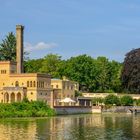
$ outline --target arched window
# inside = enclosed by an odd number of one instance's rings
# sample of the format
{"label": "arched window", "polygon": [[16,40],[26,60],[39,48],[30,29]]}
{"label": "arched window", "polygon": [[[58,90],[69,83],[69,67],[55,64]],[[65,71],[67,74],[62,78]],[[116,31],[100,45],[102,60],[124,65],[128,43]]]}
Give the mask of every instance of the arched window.
{"label": "arched window", "polygon": [[33,85],[33,87],[36,87],[36,82],[34,80]]}
{"label": "arched window", "polygon": [[17,80],[15,83],[15,87],[18,87],[19,86],[19,82]]}
{"label": "arched window", "polygon": [[30,81],[30,87],[32,87],[32,81]]}
{"label": "arched window", "polygon": [[27,81],[27,87],[29,87],[29,81]]}

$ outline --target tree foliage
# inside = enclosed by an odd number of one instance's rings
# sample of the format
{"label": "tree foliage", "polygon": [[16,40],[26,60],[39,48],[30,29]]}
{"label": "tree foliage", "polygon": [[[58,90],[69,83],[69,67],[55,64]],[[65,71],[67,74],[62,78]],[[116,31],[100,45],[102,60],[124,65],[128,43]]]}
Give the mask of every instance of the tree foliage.
{"label": "tree foliage", "polygon": [[124,59],[124,64],[122,74],[122,85],[125,91],[129,93],[129,92],[132,93],[140,93],[140,49],[135,49],[126,54],[125,61]]}
{"label": "tree foliage", "polygon": [[16,40],[15,36],[11,31],[6,37],[3,41],[2,39],[2,43],[0,45],[0,60],[11,60],[15,61],[16,59]]}
{"label": "tree foliage", "polygon": [[44,59],[34,59],[30,60],[29,58],[29,60],[24,62],[24,66],[25,72],[32,73],[40,73],[40,68],[42,68],[43,64],[42,66],[43,60]]}
{"label": "tree foliage", "polygon": [[[2,40],[2,43],[0,43],[0,60],[4,60],[9,61],[7,60],[12,61],[16,61],[16,38],[13,32],[9,32],[7,36],[6,35],[5,39]],[[24,52],[24,60],[28,60],[28,57],[27,57],[29,53],[25,51]]]}
{"label": "tree foliage", "polygon": [[56,54],[48,54],[48,55],[44,57],[42,63],[42,67],[38,70],[43,73],[48,73],[52,75],[52,77],[59,77],[58,71],[60,63],[61,63],[61,56],[60,56]]}
{"label": "tree foliage", "polygon": [[106,96],[104,101],[105,105],[119,105],[120,104],[120,100],[119,99],[116,95],[111,94],[107,96]]}
{"label": "tree foliage", "polygon": [[52,75],[52,77],[58,78],[62,78],[64,76],[71,80],[76,81],[80,84],[80,89],[81,91],[90,92],[120,92],[121,90],[121,85],[120,76],[122,65],[119,63],[115,61],[109,61],[107,58],[103,57],[99,57],[95,59],[90,56],[83,54],[85,55],[80,55],[75,57],[71,57],[71,58],[66,60],[62,60],[60,55],[55,54],[49,54],[42,59],[30,60],[26,61],[25,66],[26,73],[27,72],[39,72],[48,73]]}
{"label": "tree foliage", "polygon": [[126,96],[121,97],[120,99],[121,105],[125,106],[129,106],[133,105],[133,98],[130,96],[124,95]]}
{"label": "tree foliage", "polygon": [[104,103],[104,99],[100,97],[94,97],[92,100],[92,104],[94,105],[98,105],[102,103]]}

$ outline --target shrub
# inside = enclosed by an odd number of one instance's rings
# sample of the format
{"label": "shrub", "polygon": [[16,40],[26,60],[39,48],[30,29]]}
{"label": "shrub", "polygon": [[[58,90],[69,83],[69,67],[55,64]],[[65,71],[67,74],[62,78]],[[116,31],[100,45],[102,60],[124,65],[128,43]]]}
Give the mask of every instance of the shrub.
{"label": "shrub", "polygon": [[95,105],[97,105],[99,103],[104,103],[104,99],[100,97],[94,97],[92,100],[92,104]]}
{"label": "shrub", "polygon": [[136,99],[138,100],[135,100],[136,105],[139,106],[140,106],[140,99]]}
{"label": "shrub", "polygon": [[115,95],[111,94],[107,96],[106,96],[104,101],[105,105],[120,105],[120,101],[118,97]]}
{"label": "shrub", "polygon": [[0,115],[1,119],[3,116],[3,118],[8,117],[40,117],[51,116],[55,115],[55,111],[52,109],[45,103],[41,101],[34,101],[32,102],[25,101],[21,102],[17,102],[9,104],[0,103]]}
{"label": "shrub", "polygon": [[120,102],[121,100],[121,105],[125,106],[129,106],[133,105],[133,100],[131,96],[126,95],[122,97],[121,96]]}

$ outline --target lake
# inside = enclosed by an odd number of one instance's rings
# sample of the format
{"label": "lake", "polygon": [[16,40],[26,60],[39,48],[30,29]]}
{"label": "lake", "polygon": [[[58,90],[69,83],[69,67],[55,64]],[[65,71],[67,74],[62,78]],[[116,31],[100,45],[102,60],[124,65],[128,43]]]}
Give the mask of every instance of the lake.
{"label": "lake", "polygon": [[48,118],[35,118],[13,119],[0,119],[0,140],[139,140],[140,138],[140,115],[120,114],[92,114],[94,115],[88,114],[90,115],[80,115],[60,116]]}

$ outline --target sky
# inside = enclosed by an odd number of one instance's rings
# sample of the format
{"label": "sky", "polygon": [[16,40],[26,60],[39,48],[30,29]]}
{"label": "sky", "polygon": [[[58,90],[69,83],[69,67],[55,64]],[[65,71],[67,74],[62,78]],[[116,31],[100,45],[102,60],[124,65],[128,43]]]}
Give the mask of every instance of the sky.
{"label": "sky", "polygon": [[25,50],[29,52],[29,57],[32,59],[41,58],[50,53],[61,55],[63,59],[67,59],[73,56],[77,56],[82,54],[86,54],[91,56],[95,58],[99,56],[104,56],[111,60],[115,60],[121,62],[123,62],[126,53],[133,49],[140,47],[140,0],[0,0],[0,43],[4,39],[7,34],[11,31],[15,33],[15,27],[17,24],[21,24],[25,26],[24,35],[24,46]]}

